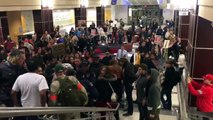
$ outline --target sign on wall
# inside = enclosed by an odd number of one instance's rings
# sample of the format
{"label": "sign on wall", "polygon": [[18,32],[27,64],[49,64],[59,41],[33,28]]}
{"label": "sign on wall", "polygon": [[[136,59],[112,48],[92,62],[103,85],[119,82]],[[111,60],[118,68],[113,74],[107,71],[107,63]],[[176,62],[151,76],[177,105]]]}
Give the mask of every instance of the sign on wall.
{"label": "sign on wall", "polygon": [[67,26],[75,24],[75,18],[74,11],[73,9],[71,10],[54,10],[53,13],[53,22],[54,26],[58,26],[56,25],[63,26]]}

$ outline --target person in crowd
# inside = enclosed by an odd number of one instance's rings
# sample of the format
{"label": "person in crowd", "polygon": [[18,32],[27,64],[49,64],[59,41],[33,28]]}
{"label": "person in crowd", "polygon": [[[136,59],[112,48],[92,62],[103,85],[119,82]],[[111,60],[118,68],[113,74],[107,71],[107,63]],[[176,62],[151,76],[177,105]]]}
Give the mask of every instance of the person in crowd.
{"label": "person in crowd", "polygon": [[117,34],[118,32],[118,44],[122,44],[124,39],[124,33],[123,29],[120,28],[120,30],[119,28]]}
{"label": "person in crowd", "polygon": [[112,35],[113,39],[112,37],[112,43],[116,43],[117,41],[117,33],[118,29],[116,25],[116,23],[112,29]]}
{"label": "person in crowd", "polygon": [[4,47],[6,51],[6,53],[9,53],[15,46],[16,48],[16,43],[12,40],[10,36],[7,36],[7,39],[4,43]]}
{"label": "person in crowd", "polygon": [[87,90],[88,96],[89,100],[88,98],[88,102],[87,106],[93,106],[95,105],[95,101],[96,101],[99,95],[99,94],[95,86],[94,85],[95,81],[96,83],[96,78],[95,73],[89,70],[89,64],[90,66],[89,62],[84,62],[82,63],[82,67],[81,69],[77,71],[76,76],[77,78],[85,88]]}
{"label": "person in crowd", "polygon": [[132,56],[130,59],[130,62],[135,65],[140,65],[142,62],[142,57],[140,52],[139,49],[136,49],[136,51]]}
{"label": "person in crowd", "polygon": [[146,89],[148,80],[147,80],[146,76],[148,69],[148,67],[144,64],[142,64],[138,66],[138,69],[137,74],[139,77],[136,81],[136,90],[138,109],[140,114],[139,115],[139,120],[147,120],[148,118],[148,111],[146,103],[146,91],[145,91]]}
{"label": "person in crowd", "polygon": [[121,66],[124,72],[123,73],[124,77],[123,75],[123,84],[124,82],[125,91],[127,99],[128,106],[127,111],[128,112],[122,115],[127,116],[131,116],[133,113],[133,106],[132,91],[133,89],[132,84],[136,79],[135,69],[133,65],[125,58],[121,58],[119,61],[119,63]]}
{"label": "person in crowd", "polygon": [[160,25],[159,27],[158,25],[158,29],[156,31],[156,35],[161,36],[163,35],[163,30]]}
{"label": "person in crowd", "polygon": [[47,55],[46,58],[47,56],[46,62],[46,66],[44,72],[45,70],[44,75],[47,81],[48,85],[49,87],[53,79],[54,75],[54,70],[55,66],[57,63],[57,62],[56,58],[52,55]]}
{"label": "person in crowd", "polygon": [[77,77],[71,76],[66,76],[64,72],[65,69],[63,65],[62,64],[58,64],[55,66],[55,70],[56,76],[53,80],[51,84],[51,95],[50,97],[51,105],[58,106],[82,106],[87,104],[88,98],[87,93],[84,87],[76,78]]}
{"label": "person in crowd", "polygon": [[95,73],[96,77],[97,78],[100,74],[100,70],[103,65],[100,61],[100,57],[97,55],[93,55],[93,61],[90,65],[90,68],[89,69],[93,72]]}
{"label": "person in crowd", "polygon": [[189,77],[188,80],[188,86],[189,92],[193,95],[197,97],[196,101],[196,105],[199,111],[204,112],[213,112],[213,75],[211,74],[205,74],[207,75],[203,76],[203,83],[200,83],[196,82]]}
{"label": "person in crowd", "polygon": [[[27,61],[27,64],[28,72],[24,74],[19,76],[16,80],[12,88],[11,94],[12,96],[14,106],[32,107],[36,107],[45,106],[46,102],[46,93],[49,88],[46,80],[44,76],[38,74],[39,70],[39,67],[35,60],[32,59],[32,60]],[[17,94],[20,90],[21,94],[21,106],[18,102]]]}
{"label": "person in crowd", "polygon": [[179,55],[177,64],[178,64],[180,74],[182,75],[183,73],[183,69],[185,68],[186,64],[185,54],[183,53],[185,53],[183,49],[180,49],[179,52],[180,54]]}
{"label": "person in crowd", "polygon": [[35,49],[34,52],[34,56],[33,54],[32,59],[34,59],[40,67],[42,67],[43,70],[45,67],[45,66],[42,53],[42,48],[38,47],[40,48]]}
{"label": "person in crowd", "polygon": [[131,43],[133,34],[131,26],[127,31],[126,34],[128,43]]}
{"label": "person in crowd", "polygon": [[149,50],[146,45],[146,41],[143,41],[139,43],[139,47],[138,48],[141,54],[142,52],[144,54],[149,52]]}
{"label": "person in crowd", "polygon": [[[97,81],[95,82],[95,86],[97,89],[99,93],[99,96],[97,100],[96,105],[98,107],[105,107],[112,108],[111,104],[109,103],[113,102],[117,102],[118,101],[113,101],[111,100],[111,96],[114,90],[113,85],[112,87],[112,82],[113,82],[117,80],[117,76],[110,71],[110,70],[107,66],[103,66],[100,70],[101,71],[99,76],[98,77]],[[116,119],[117,120],[119,120],[119,117],[118,110],[115,115]]]}
{"label": "person in crowd", "polygon": [[0,65],[2,62],[2,64],[6,61],[7,57],[6,51],[5,51],[4,47],[1,47],[0,45]]}
{"label": "person in crowd", "polygon": [[[55,66],[56,76],[57,76],[53,81],[51,84],[50,89],[51,93],[50,94],[50,100],[49,105],[52,106],[60,106],[65,107],[69,106],[72,107],[74,106],[79,107],[84,106],[87,104],[88,100],[88,95],[86,90],[84,86],[77,80],[75,76],[67,76],[64,72],[64,67],[62,64],[58,64]],[[81,115],[77,114],[76,114],[72,113],[74,114],[63,115],[59,115],[60,120],[69,120],[74,119],[79,116]]]}
{"label": "person in crowd", "polygon": [[26,72],[27,71],[24,65],[25,65],[25,56],[24,52],[20,51],[16,49],[14,50],[12,50],[6,62],[2,64],[0,64],[0,104],[8,107],[12,107],[13,105],[12,99],[11,98],[10,93],[12,89],[12,87],[18,76]]}
{"label": "person in crowd", "polygon": [[159,72],[155,69],[149,69],[147,73],[147,77],[148,81],[146,91],[147,100],[148,116],[148,120],[157,120],[161,119],[159,117],[161,105],[161,100],[160,95],[161,97],[160,89],[160,85],[158,80],[159,76]]}
{"label": "person in crowd", "polygon": [[122,58],[127,58],[128,53],[125,49],[123,44],[119,50],[118,50],[116,58],[117,58],[117,60],[121,59]]}
{"label": "person in crowd", "polygon": [[117,76],[117,80],[113,83],[112,84],[114,87],[115,92],[117,95],[117,102],[120,103],[121,103],[121,101],[123,93],[123,82],[122,84],[123,76],[123,72],[121,67],[116,60],[112,60],[110,63],[110,65],[108,66],[110,70],[111,72],[112,70],[112,74],[113,73]]}
{"label": "person in crowd", "polygon": [[171,110],[172,108],[172,100],[171,98],[172,90],[175,84],[176,78],[176,72],[174,66],[174,61],[172,59],[168,59],[170,60],[166,61],[165,68],[166,66],[165,75],[164,74],[165,78],[162,84],[161,83],[162,88],[161,93],[161,99],[163,106],[164,110],[165,109]]}
{"label": "person in crowd", "polygon": [[113,33],[112,27],[113,26],[109,25],[107,27],[107,37],[108,43],[111,42],[112,44],[112,31]]}
{"label": "person in crowd", "polygon": [[49,31],[45,31],[41,39],[43,39],[45,41],[49,42],[52,38],[48,32]]}
{"label": "person in crowd", "polygon": [[109,65],[111,60],[112,60],[112,57],[109,52],[106,52],[105,55],[101,61],[104,65]]}
{"label": "person in crowd", "polygon": [[[14,106],[17,107],[21,106],[24,107],[39,107],[43,106],[43,108],[46,104],[46,94],[48,89],[49,89],[48,85],[44,76],[38,74],[39,70],[39,66],[36,64],[35,60],[28,60],[27,63],[28,72],[24,74],[19,76],[16,80],[12,88],[11,95],[13,102]],[[40,119],[36,116],[30,116],[26,117],[18,117],[14,119],[21,120],[38,120]],[[19,91],[21,95],[21,103],[19,103]]]}

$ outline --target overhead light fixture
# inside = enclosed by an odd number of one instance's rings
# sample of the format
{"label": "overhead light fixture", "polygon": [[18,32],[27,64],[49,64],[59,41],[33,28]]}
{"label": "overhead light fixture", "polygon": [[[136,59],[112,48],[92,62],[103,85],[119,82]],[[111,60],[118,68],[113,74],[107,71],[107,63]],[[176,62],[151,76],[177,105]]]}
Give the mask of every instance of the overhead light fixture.
{"label": "overhead light fixture", "polygon": [[43,8],[53,8],[53,0],[41,0],[41,4]]}
{"label": "overhead light fixture", "polygon": [[101,6],[106,7],[108,3],[108,0],[101,0],[100,3],[101,1]]}
{"label": "overhead light fixture", "polygon": [[89,3],[89,0],[80,0],[80,3],[81,7],[88,7]]}

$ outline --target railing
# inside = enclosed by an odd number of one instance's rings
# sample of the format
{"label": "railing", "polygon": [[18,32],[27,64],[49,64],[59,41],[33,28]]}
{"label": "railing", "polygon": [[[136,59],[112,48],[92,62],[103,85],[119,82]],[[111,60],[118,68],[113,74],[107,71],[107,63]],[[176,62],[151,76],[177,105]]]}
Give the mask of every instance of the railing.
{"label": "railing", "polygon": [[[112,108],[94,107],[35,107],[31,108],[21,107],[1,107],[0,110],[0,119],[3,118],[8,118],[12,119],[13,117],[28,116],[40,116],[39,118],[42,120],[58,120],[61,118],[58,116],[63,115],[68,115],[72,114],[77,115],[75,114],[79,115],[74,117],[75,120],[84,120],[88,119],[91,120],[95,120],[98,118],[106,118],[109,120],[114,120],[114,113],[118,110],[119,106],[119,104],[115,107],[117,108]],[[87,116],[83,118],[80,117],[80,113],[83,113]],[[104,114],[99,114],[102,113]]]}
{"label": "railing", "polygon": [[191,108],[188,115],[189,115],[190,120],[213,120],[213,113],[206,113],[197,111],[196,108]]}
{"label": "railing", "polygon": [[189,95],[187,84],[187,78],[189,74],[188,75],[188,70],[186,66],[185,71],[185,73],[184,73],[182,82],[180,83],[178,89],[179,87],[179,92],[180,108],[180,120],[213,120],[213,113],[207,113],[196,111],[198,110],[194,107],[192,107],[188,106],[188,100],[189,98],[190,100]]}

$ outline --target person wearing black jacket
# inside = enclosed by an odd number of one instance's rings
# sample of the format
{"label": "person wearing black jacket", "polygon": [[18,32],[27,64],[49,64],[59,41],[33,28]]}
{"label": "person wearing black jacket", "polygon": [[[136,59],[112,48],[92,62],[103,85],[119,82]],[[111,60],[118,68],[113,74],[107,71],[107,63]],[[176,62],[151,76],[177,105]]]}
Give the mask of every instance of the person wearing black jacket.
{"label": "person wearing black jacket", "polygon": [[131,44],[133,33],[131,28],[130,27],[126,33],[127,39],[129,44],[130,42]]}
{"label": "person wearing black jacket", "polygon": [[133,104],[132,91],[133,89],[132,84],[136,79],[135,69],[133,65],[129,62],[128,61],[126,58],[121,58],[119,61],[119,63],[122,67],[124,72],[123,76],[124,74],[123,80],[126,94],[128,106],[127,113],[123,114],[123,116],[129,116],[133,114]]}
{"label": "person wearing black jacket", "polygon": [[26,59],[24,52],[20,51],[16,49],[17,50],[12,50],[11,54],[9,55],[8,59],[5,63],[1,64],[0,65],[0,105],[6,106],[9,107],[13,107],[13,103],[10,94],[11,90],[14,83],[18,76],[28,71],[24,68],[25,59]]}
{"label": "person wearing black jacket", "polygon": [[138,68],[137,75],[139,75],[139,77],[136,81],[136,91],[137,91],[136,93],[137,97],[138,109],[140,113],[140,115],[139,120],[147,120],[148,112],[146,102],[146,90],[148,79],[147,81],[146,74],[148,69],[147,65],[143,64],[139,65]]}
{"label": "person wearing black jacket", "polygon": [[173,60],[168,60],[166,63],[165,79],[164,80],[162,84],[161,83],[162,88],[161,93],[161,99],[163,106],[164,110],[165,109],[171,110],[172,105],[171,96],[172,90],[175,84],[176,78],[175,79],[176,75],[176,72],[174,68],[174,64]]}

